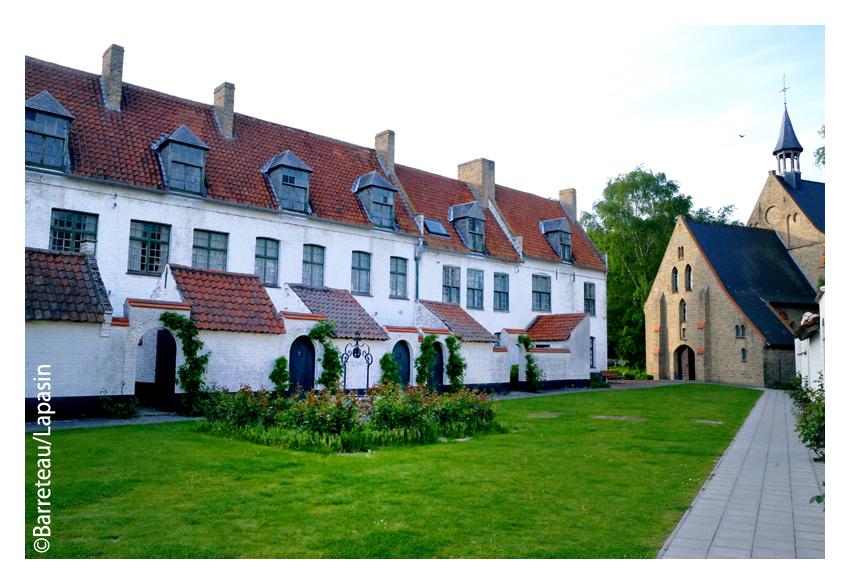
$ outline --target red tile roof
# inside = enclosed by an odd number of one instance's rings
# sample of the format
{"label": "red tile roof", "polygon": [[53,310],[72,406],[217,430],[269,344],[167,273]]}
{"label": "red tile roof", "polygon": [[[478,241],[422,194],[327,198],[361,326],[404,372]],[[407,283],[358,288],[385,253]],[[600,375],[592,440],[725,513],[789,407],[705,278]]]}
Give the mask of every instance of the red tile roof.
{"label": "red tile roof", "polygon": [[[273,157],[289,149],[314,170],[310,177],[310,202],[316,216],[358,225],[373,226],[358,198],[350,191],[354,180],[372,171],[382,172],[374,149],[362,147],[236,113],[234,119],[234,139],[226,139],[219,130],[212,105],[198,103],[124,83],[121,112],[107,110],[104,106],[98,75],[75,70],[28,57],[26,61],[25,94],[27,100],[45,89],[76,118],[71,126],[69,146],[73,175],[165,190],[161,168],[151,144],[185,124],[208,147],[205,177],[207,198],[277,210],[276,198],[260,169]],[[396,194],[395,207],[396,220],[402,233],[417,233],[416,226],[400,195]]]}
{"label": "red tile roof", "polygon": [[567,340],[576,327],[588,316],[586,313],[574,313],[572,314],[554,314],[538,315],[528,327],[528,336],[534,341],[552,341]]}
{"label": "red tile roof", "polygon": [[457,304],[453,304],[419,299],[418,302],[427,308],[448,327],[448,329],[462,340],[470,342],[497,342],[496,337],[489,332]]}
{"label": "red tile roof", "polygon": [[83,253],[57,252],[43,249],[25,248],[25,320],[60,320],[80,322],[100,323],[104,322],[104,306],[111,308],[107,299],[102,299],[97,290],[97,283]]}
{"label": "red tile roof", "polygon": [[[440,221],[448,233],[449,237],[434,236],[425,231],[425,239],[429,246],[439,248],[466,252],[470,252],[459,233],[448,220],[448,211],[450,207],[476,201],[475,196],[466,182],[457,180],[420,170],[396,164],[395,171],[411,203],[414,213],[424,214],[426,218]],[[489,209],[483,209],[485,217],[485,248],[491,256],[520,261],[520,258]]]}
{"label": "red tile roof", "polygon": [[171,273],[183,298],[191,307],[191,318],[198,329],[209,330],[285,334],[284,322],[276,310],[261,280],[256,275],[235,273],[202,269],[170,264]]}
{"label": "red tile roof", "polygon": [[314,287],[290,283],[289,286],[312,313],[316,313],[324,315],[327,321],[335,323],[334,332],[335,338],[354,338],[356,331],[360,332],[361,338],[376,340],[388,340],[389,336],[379,324],[364,309],[348,290],[336,289],[324,287]]}
{"label": "red tile roof", "polygon": [[552,219],[567,217],[572,231],[572,251],[576,265],[603,270],[607,270],[600,256],[581,226],[568,217],[557,200],[551,199],[496,185],[496,201],[499,209],[515,234],[523,236],[523,253],[529,257],[549,260],[560,261],[560,259],[545,237],[540,231],[539,222]]}

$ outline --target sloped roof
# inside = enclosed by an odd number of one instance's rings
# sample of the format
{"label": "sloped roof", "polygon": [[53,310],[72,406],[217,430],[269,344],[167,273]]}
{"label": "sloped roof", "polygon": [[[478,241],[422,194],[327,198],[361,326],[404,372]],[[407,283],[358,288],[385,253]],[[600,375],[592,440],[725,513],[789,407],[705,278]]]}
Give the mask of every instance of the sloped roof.
{"label": "sloped roof", "polygon": [[783,117],[780,128],[778,140],[773,152],[774,155],[783,150],[788,150],[802,152],[803,148],[797,138],[793,129],[786,107],[784,111]]}
{"label": "sloped roof", "polygon": [[284,322],[276,310],[260,278],[252,274],[245,274],[202,269],[170,264],[170,271],[183,298],[191,307],[191,318],[198,329],[210,330],[281,334],[285,334]]}
{"label": "sloped roof", "polygon": [[453,304],[419,299],[418,302],[427,308],[446,325],[448,329],[463,341],[472,342],[497,342],[496,337],[488,331],[462,308],[457,304]]}
{"label": "sloped roof", "polygon": [[[396,164],[395,172],[411,202],[414,212],[424,214],[426,218],[440,221],[448,233],[448,237],[432,235],[426,230],[424,237],[430,247],[453,250],[471,253],[458,232],[448,220],[448,210],[453,206],[476,202],[476,198],[467,183],[424,171]],[[491,256],[518,261],[521,259],[489,209],[483,209],[485,219],[485,249]]]}
{"label": "sloped roof", "polygon": [[[105,109],[98,75],[68,68],[27,57],[25,64],[25,99],[30,98],[47,89],[74,116],[69,141],[72,175],[166,191],[162,173],[152,144],[184,125],[209,148],[206,158],[205,182],[206,198],[277,210],[278,204],[262,170],[265,164],[280,153],[289,150],[315,171],[310,178],[310,204],[315,216],[356,225],[374,226],[357,197],[349,190],[355,179],[371,172],[382,172],[374,149],[362,147],[236,113],[234,117],[234,139],[226,139],[220,131],[212,105],[194,102],[124,83],[121,112]],[[417,234],[417,230],[412,217],[400,197],[396,195],[395,218],[401,233]]]}
{"label": "sloped roof", "polygon": [[823,233],[825,233],[825,183],[803,180],[800,181],[800,188],[794,188],[781,176],[777,175],[776,177],[785,189],[816,228]]}
{"label": "sloped roof", "polygon": [[812,304],[816,293],[773,230],[722,225],[713,225],[684,221],[727,293],[770,345],[793,345],[793,335],[767,303],[798,304]]}
{"label": "sloped roof", "polygon": [[336,289],[325,287],[314,287],[301,284],[287,284],[312,313],[324,315],[327,321],[335,323],[334,338],[354,338],[356,331],[360,332],[361,338],[376,340],[388,340],[389,336],[383,329],[366,311],[348,290]]}
{"label": "sloped roof", "polygon": [[588,315],[585,313],[568,313],[566,314],[552,314],[538,315],[527,328],[527,335],[534,341],[554,341],[567,340],[575,329]]}
{"label": "sloped roof", "polygon": [[[505,187],[496,184],[496,202],[505,219],[515,234],[523,235],[523,253],[529,257],[557,261],[561,261],[559,257],[540,230],[540,221],[562,218],[567,215],[558,201]],[[582,228],[567,216],[572,233],[571,239],[572,251],[576,265],[603,270],[607,270],[598,252]]]}
{"label": "sloped roof", "polygon": [[36,110],[55,115],[72,119],[74,118],[46,89],[25,102],[25,107],[31,109]]}
{"label": "sloped roof", "polygon": [[96,279],[84,255],[78,252],[59,252],[27,247],[25,251],[25,320],[59,320],[81,322],[100,323],[104,322],[104,307],[111,309],[108,298],[101,298],[98,292]]}

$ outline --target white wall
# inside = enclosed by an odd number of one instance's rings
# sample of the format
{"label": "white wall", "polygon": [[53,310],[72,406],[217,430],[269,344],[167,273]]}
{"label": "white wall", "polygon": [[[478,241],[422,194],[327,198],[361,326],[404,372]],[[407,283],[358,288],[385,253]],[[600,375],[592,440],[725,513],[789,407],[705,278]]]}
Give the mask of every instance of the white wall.
{"label": "white wall", "polygon": [[198,336],[204,344],[204,352],[211,352],[206,380],[208,385],[216,384],[221,387],[226,387],[232,392],[237,391],[242,383],[249,385],[255,392],[263,388],[272,392],[274,386],[269,377],[276,359],[282,356],[289,357],[289,347],[284,335],[261,333],[252,333],[202,330]]}

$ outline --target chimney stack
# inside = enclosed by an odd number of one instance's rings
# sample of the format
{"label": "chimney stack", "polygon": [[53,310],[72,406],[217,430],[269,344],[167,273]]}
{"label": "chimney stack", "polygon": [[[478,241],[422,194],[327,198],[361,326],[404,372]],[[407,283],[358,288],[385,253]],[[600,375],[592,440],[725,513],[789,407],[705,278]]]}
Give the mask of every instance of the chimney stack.
{"label": "chimney stack", "polygon": [[483,207],[488,208],[491,200],[495,203],[495,162],[482,158],[458,165],[458,180],[469,183]]}
{"label": "chimney stack", "polygon": [[103,54],[102,73],[102,77],[105,93],[106,103],[106,107],[117,111],[121,111],[122,86],[124,54],[124,48],[113,43]]}
{"label": "chimney stack", "polygon": [[385,170],[390,175],[394,175],[395,134],[394,130],[387,130],[376,135],[375,140],[375,147],[377,155]]}
{"label": "chimney stack", "polygon": [[578,222],[577,211],[576,188],[569,188],[559,191],[559,200],[562,205],[573,222]]}
{"label": "chimney stack", "polygon": [[223,133],[226,138],[233,138],[235,87],[234,83],[224,82],[214,90],[214,107]]}
{"label": "chimney stack", "polygon": [[80,245],[80,250],[87,258],[94,259],[95,257],[95,239],[90,235],[84,235],[81,240]]}

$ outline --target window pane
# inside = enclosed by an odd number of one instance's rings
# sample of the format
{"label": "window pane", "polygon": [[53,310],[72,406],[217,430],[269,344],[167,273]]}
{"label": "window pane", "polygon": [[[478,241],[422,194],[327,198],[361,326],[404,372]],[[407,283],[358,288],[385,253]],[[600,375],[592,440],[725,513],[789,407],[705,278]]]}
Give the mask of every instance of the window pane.
{"label": "window pane", "polygon": [[96,239],[97,223],[97,216],[88,214],[53,209],[51,216],[50,247],[52,251],[80,251],[80,246],[83,236],[88,235]]}

